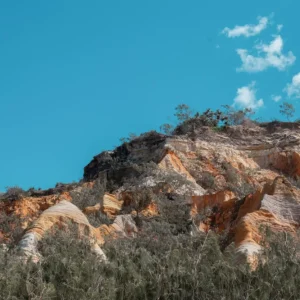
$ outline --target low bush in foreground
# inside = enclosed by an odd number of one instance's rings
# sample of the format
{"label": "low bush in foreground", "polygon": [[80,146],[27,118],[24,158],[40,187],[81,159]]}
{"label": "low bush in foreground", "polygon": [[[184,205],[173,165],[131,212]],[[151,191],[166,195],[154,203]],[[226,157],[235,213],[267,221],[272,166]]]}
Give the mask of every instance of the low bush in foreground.
{"label": "low bush in foreground", "polygon": [[192,236],[186,235],[172,235],[167,224],[153,222],[146,225],[137,239],[122,239],[108,241],[103,249],[108,257],[109,263],[100,262],[90,250],[88,243],[83,240],[78,240],[76,234],[67,234],[59,231],[55,236],[47,236],[39,247],[44,259],[37,265],[30,263],[24,264],[14,251],[0,250],[0,299],[144,299],[275,299],[299,299],[300,289],[300,279],[298,275],[300,271],[299,244],[290,236],[285,234],[271,235],[268,239],[269,247],[263,255],[263,263],[259,262],[257,269],[252,273],[247,265],[237,264],[233,257],[233,251],[227,250],[223,254],[220,250],[218,237],[213,234]]}

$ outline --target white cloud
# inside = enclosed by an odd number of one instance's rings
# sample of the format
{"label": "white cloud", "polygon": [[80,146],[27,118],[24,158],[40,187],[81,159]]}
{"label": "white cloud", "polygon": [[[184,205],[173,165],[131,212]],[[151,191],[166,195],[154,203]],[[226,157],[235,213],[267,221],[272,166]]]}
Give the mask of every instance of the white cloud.
{"label": "white cloud", "polygon": [[271,97],[273,101],[278,102],[282,99],[282,96],[280,95],[272,95]]}
{"label": "white cloud", "polygon": [[275,36],[274,40],[268,45],[269,44],[261,44],[256,46],[257,49],[262,51],[266,53],[273,53],[280,54],[283,48],[283,41],[280,35],[276,36]]}
{"label": "white cloud", "polygon": [[248,50],[244,49],[237,49],[237,52],[240,57],[242,61],[242,66],[236,70],[238,71],[251,72],[258,72],[263,71],[270,67],[274,67],[281,71],[286,69],[287,67],[292,65],[295,62],[296,58],[290,50],[286,55],[282,53],[283,46],[283,42],[282,37],[278,34],[270,44],[260,44],[255,47],[258,51],[258,56],[254,56],[249,54]]}
{"label": "white cloud", "polygon": [[233,29],[231,29],[227,27],[223,29],[222,33],[226,35],[228,36],[226,37],[232,38],[242,36],[249,37],[257,35],[267,27],[269,21],[267,17],[258,17],[258,24],[256,25],[251,24],[247,24],[243,26],[236,25]]}
{"label": "white cloud", "polygon": [[256,97],[255,82],[252,82],[250,85],[241,87],[237,89],[237,94],[234,100],[234,105],[236,105],[241,108],[246,108],[257,109],[263,106],[264,102],[263,103],[263,99],[257,99]]}
{"label": "white cloud", "polygon": [[277,31],[280,32],[282,30],[283,26],[282,24],[278,24],[277,27]]}
{"label": "white cloud", "polygon": [[289,97],[300,98],[300,73],[294,75],[291,83],[287,84],[286,88],[284,90],[287,94]]}

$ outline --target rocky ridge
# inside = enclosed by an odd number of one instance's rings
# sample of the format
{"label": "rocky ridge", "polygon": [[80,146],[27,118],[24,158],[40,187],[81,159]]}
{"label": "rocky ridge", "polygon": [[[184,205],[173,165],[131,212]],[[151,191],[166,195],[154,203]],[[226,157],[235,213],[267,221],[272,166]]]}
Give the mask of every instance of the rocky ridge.
{"label": "rocky ridge", "polygon": [[[138,233],[139,229],[133,222],[139,212],[133,204],[135,191],[148,189],[152,194],[151,202],[145,202],[139,214],[145,219],[155,218],[161,214],[156,198],[163,194],[167,202],[177,198],[189,209],[191,222],[190,233],[194,230],[205,232],[212,231],[225,235],[224,249],[234,242],[237,254],[246,254],[249,261],[253,261],[254,254],[260,251],[262,235],[259,228],[265,225],[276,231],[295,232],[300,222],[300,123],[278,123],[274,122],[250,126],[233,126],[221,131],[206,127],[201,127],[195,135],[166,136],[152,131],[118,147],[113,151],[106,151],[94,157],[84,170],[83,182],[72,185],[63,185],[49,191],[41,191],[21,199],[0,202],[0,210],[19,216],[23,221],[20,225],[24,231],[24,235],[19,244],[25,250],[36,251],[30,246],[36,243],[52,226],[66,224],[69,219],[82,227],[89,228],[87,235],[94,239],[99,253],[106,237],[131,236]],[[106,194],[99,194],[98,201],[80,209],[71,204],[73,192],[81,193],[81,189],[92,189],[96,180],[106,183]],[[112,222],[96,227],[91,225],[87,217],[98,213],[105,215]],[[10,228],[15,224],[9,224],[7,231],[0,233],[0,242],[4,243],[10,239]]]}

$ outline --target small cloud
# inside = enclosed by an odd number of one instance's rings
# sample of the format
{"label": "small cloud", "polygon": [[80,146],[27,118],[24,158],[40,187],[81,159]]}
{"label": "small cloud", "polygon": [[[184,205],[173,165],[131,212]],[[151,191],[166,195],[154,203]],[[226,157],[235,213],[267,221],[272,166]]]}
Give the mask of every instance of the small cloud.
{"label": "small cloud", "polygon": [[255,82],[252,82],[250,85],[241,87],[237,89],[237,94],[234,100],[234,105],[236,105],[241,108],[246,108],[257,109],[263,106],[264,102],[263,103],[263,99],[257,99],[256,96]]}
{"label": "small cloud", "polygon": [[278,95],[272,95],[271,97],[273,101],[278,102],[282,99],[282,96]]}
{"label": "small cloud", "polygon": [[227,27],[222,30],[223,35],[224,34],[228,36],[226,37],[232,38],[242,36],[249,37],[257,35],[267,27],[269,21],[267,17],[258,17],[258,25],[248,24],[241,26],[237,25],[232,29],[231,29]]}
{"label": "small cloud", "polygon": [[218,43],[216,46],[216,49],[219,49],[220,47],[220,45]]}
{"label": "small cloud", "polygon": [[277,26],[277,31],[280,32],[282,30],[283,26],[284,25],[280,24],[278,25]]}
{"label": "small cloud", "polygon": [[292,77],[292,82],[288,84],[284,90],[290,98],[291,97],[296,98],[300,98],[300,73],[297,74]]}
{"label": "small cloud", "polygon": [[290,50],[285,56],[282,52],[284,44],[282,38],[279,34],[278,36],[275,36],[274,40],[269,43],[271,44],[260,44],[255,47],[258,52],[258,56],[256,56],[249,54],[248,50],[244,49],[237,49],[237,52],[240,57],[242,61],[242,66],[236,70],[238,71],[243,72],[258,72],[263,71],[270,67],[274,67],[281,71],[286,69],[289,66],[293,65],[296,59],[296,58]]}

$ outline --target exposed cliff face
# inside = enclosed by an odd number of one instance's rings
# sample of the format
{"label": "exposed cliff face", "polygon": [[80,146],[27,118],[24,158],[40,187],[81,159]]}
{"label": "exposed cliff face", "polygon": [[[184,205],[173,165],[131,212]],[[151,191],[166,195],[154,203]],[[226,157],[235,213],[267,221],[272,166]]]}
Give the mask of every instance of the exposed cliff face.
{"label": "exposed cliff face", "polygon": [[91,250],[95,252],[102,260],[106,260],[106,257],[100,247],[104,243],[104,239],[107,235],[115,237],[122,236],[122,237],[133,236],[137,231],[136,225],[130,215],[117,216],[113,224],[109,226],[103,225],[98,228],[91,226],[85,214],[69,201],[63,200],[57,204],[45,210],[33,223],[26,231],[23,237],[19,243],[20,248],[26,257],[33,257],[34,261],[38,261],[40,257],[37,248],[38,242],[48,233],[57,228],[64,230],[68,230],[69,226],[72,225],[76,227],[80,236],[85,236],[90,240]]}
{"label": "exposed cliff face", "polygon": [[[169,137],[153,132],[140,137],[111,151],[104,152],[94,157],[84,170],[84,183],[79,184],[89,189],[93,186],[92,182],[98,178],[105,178],[110,185],[109,192],[98,202],[82,209],[84,214],[76,209],[76,216],[90,215],[100,212],[107,215],[114,223],[110,225],[102,225],[96,229],[84,221],[96,237],[100,246],[104,242],[103,236],[119,236],[126,232],[126,237],[136,233],[137,228],[124,221],[123,213],[126,207],[131,207],[133,200],[131,188],[150,189],[154,196],[151,202],[141,209],[141,215],[151,219],[160,215],[160,209],[154,198],[162,194],[171,201],[179,195],[186,206],[190,208],[190,215],[197,230],[204,231],[226,232],[228,236],[227,245],[234,241],[238,253],[248,252],[249,257],[260,250],[261,235],[259,226],[266,225],[275,230],[294,232],[300,222],[300,188],[296,181],[300,175],[300,123],[269,123],[249,128],[241,126],[230,127],[226,130],[216,132],[209,128],[203,127],[200,133],[191,139],[187,136],[177,136]],[[29,217],[27,223],[23,224],[24,229],[34,221],[33,228],[26,231],[41,235],[40,230],[44,231],[50,223],[54,223],[60,212],[56,210],[62,205],[69,206],[63,199],[72,202],[71,189],[79,189],[77,184],[50,195],[37,195],[16,201],[0,203],[0,208],[11,214]],[[50,216],[52,205],[57,217]],[[2,232],[2,236],[7,237],[8,232]],[[64,213],[63,218],[71,218]],[[134,208],[131,212],[135,217]]]}
{"label": "exposed cliff face", "polygon": [[[273,123],[249,128],[241,126],[231,127],[225,132],[213,132],[207,128],[203,130],[201,138],[191,140],[185,136],[160,138],[158,144],[149,140],[145,148],[139,147],[137,143],[130,143],[127,149],[127,157],[128,161],[148,162],[149,154],[148,150],[151,149],[151,158],[162,170],[178,174],[198,187],[191,194],[180,188],[172,189],[177,193],[188,194],[187,202],[192,205],[191,214],[195,220],[195,225],[202,231],[215,230],[219,232],[228,229],[239,252],[257,252],[260,248],[259,244],[261,237],[259,231],[260,225],[266,225],[275,230],[282,230],[293,231],[299,223],[299,188],[290,184],[290,178],[298,178],[300,167],[300,125],[288,123],[278,124]],[[85,169],[85,179],[89,179],[90,163]],[[117,152],[110,154],[117,158]],[[200,222],[198,215],[203,215]],[[280,175],[282,179],[274,179]],[[160,182],[156,176],[156,183]]]}
{"label": "exposed cliff face", "polygon": [[122,200],[118,200],[114,195],[106,193],[103,197],[102,201],[98,203],[93,206],[89,206],[84,208],[83,211],[84,214],[89,215],[93,214],[99,211],[100,211],[107,215],[109,218],[114,219],[119,213],[122,208],[123,202]]}
{"label": "exposed cliff face", "polygon": [[273,182],[266,184],[252,195],[248,195],[240,209],[237,219],[235,229],[235,242],[238,251],[248,250],[250,254],[254,252],[254,248],[258,250],[260,248],[259,244],[262,238],[259,229],[260,226],[265,225],[276,231],[281,231],[294,232],[298,226],[300,221],[299,217],[300,205],[300,190],[289,183],[285,178],[280,176],[275,178]]}
{"label": "exposed cliff face", "polygon": [[117,147],[114,151],[106,151],[94,157],[92,161],[84,168],[84,180],[89,181],[96,179],[101,172],[107,172],[108,179],[112,178],[120,182],[123,176],[129,176],[132,171],[134,176],[134,172],[128,164],[129,161],[139,164],[139,163],[152,162],[150,161],[158,162],[161,148],[165,142],[165,136],[157,133],[151,133],[142,138],[139,138],[129,143],[125,143],[121,146]]}
{"label": "exposed cliff face", "polygon": [[[90,225],[86,217],[76,206],[65,200],[62,200],[57,204],[45,210],[35,222],[27,229],[25,234],[21,240],[19,244],[20,249],[21,249],[26,257],[33,257],[34,261],[39,261],[39,254],[37,248],[38,242],[42,239],[44,235],[56,226],[63,230],[67,229],[71,222],[77,226],[80,235],[86,235],[91,241],[91,249],[103,259],[105,260],[106,258],[102,250],[100,249],[99,244],[100,243],[99,238],[95,233],[95,229]],[[93,238],[96,238],[94,243]]]}

